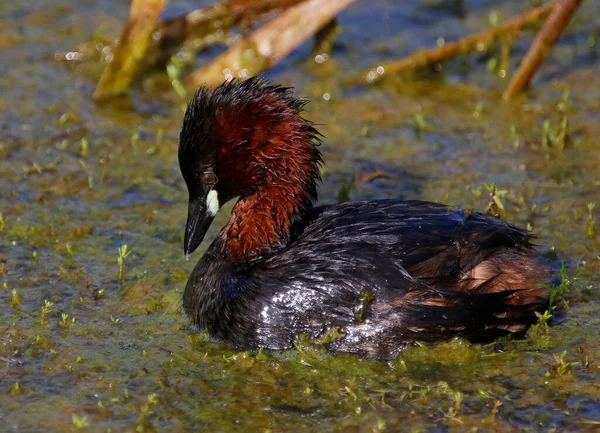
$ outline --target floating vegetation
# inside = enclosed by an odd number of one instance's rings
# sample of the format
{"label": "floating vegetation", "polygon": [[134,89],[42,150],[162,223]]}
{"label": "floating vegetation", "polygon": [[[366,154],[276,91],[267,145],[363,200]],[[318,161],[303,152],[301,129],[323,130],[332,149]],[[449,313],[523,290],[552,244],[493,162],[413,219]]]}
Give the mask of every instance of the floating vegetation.
{"label": "floating vegetation", "polygon": [[555,362],[552,364],[548,365],[548,370],[546,373],[546,377],[552,377],[563,376],[572,372],[572,363],[565,361],[565,358],[567,354],[567,351],[564,351],[558,354],[552,354]]}
{"label": "floating vegetation", "polygon": [[[306,114],[326,135],[321,147],[328,165],[322,172],[321,203],[334,203],[340,198],[357,200],[393,197],[427,200],[482,210],[494,201],[483,181],[511,192],[499,197],[509,222],[525,227],[530,221],[541,253],[554,244],[549,259],[564,261],[566,271],[538,325],[522,338],[501,339],[481,345],[455,339],[439,345],[409,347],[390,360],[364,360],[350,354],[330,355],[318,341],[301,340],[296,351],[247,353],[222,344],[190,326],[181,306],[182,291],[199,254],[186,261],[181,251],[187,195],[177,169],[177,143],[182,114],[181,101],[168,75],[140,69],[127,96],[110,104],[94,105],[90,94],[115,46],[88,25],[101,16],[108,36],[121,26],[129,5],[118,1],[86,2],[85,8],[69,0],[64,5],[35,0],[31,3],[4,2],[0,34],[1,56],[6,66],[0,99],[4,127],[0,146],[0,431],[265,431],[361,431],[370,432],[594,430],[599,425],[600,365],[600,251],[597,217],[600,156],[600,64],[590,52],[597,52],[599,2],[585,2],[525,96],[505,104],[498,101],[506,82],[486,74],[487,55],[474,46],[474,56],[444,63],[442,72],[433,76],[395,77],[372,86],[349,86],[344,79],[361,65],[373,65],[376,78],[390,77],[382,63],[405,55],[445,35],[441,51],[453,43],[442,25],[449,19],[458,38],[478,28],[489,32],[489,2],[356,2],[340,20],[345,30],[337,35],[327,61],[319,64],[306,45],[281,61],[268,76],[312,100]],[[58,64],[43,53],[89,39],[92,55],[82,61],[73,49],[66,64]],[[217,52],[201,34],[188,40],[197,65],[206,64]],[[525,11],[528,5],[506,1],[497,8],[507,20]],[[358,17],[385,34],[377,40],[347,18]],[[224,29],[210,43],[230,45],[240,36]],[[271,11],[257,10],[245,33],[270,16]],[[513,52],[525,52],[530,42],[526,38],[512,41]],[[360,320],[371,301],[366,292],[355,314]],[[542,152],[543,122],[548,119],[547,150]],[[227,208],[216,216],[215,227],[226,223]],[[13,27],[20,41],[12,43],[4,35]],[[188,71],[185,64],[174,76],[184,83]],[[395,189],[378,189],[378,178]],[[339,329],[326,335],[333,341]],[[337,96],[324,101],[324,92]],[[569,137],[560,152],[562,136]],[[206,237],[218,236],[214,227]]]}

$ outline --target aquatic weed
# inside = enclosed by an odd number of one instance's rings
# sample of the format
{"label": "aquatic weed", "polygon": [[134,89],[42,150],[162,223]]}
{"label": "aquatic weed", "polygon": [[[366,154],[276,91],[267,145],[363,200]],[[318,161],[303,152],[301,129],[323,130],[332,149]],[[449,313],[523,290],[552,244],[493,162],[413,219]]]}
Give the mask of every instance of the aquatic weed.
{"label": "aquatic weed", "polygon": [[567,374],[571,373],[573,364],[564,360],[567,354],[566,350],[558,354],[554,353],[552,355],[554,359],[554,364],[548,364],[548,370],[545,375],[547,377],[552,377],[563,376]]}
{"label": "aquatic weed", "polygon": [[11,299],[11,303],[14,305],[19,305],[21,304],[21,300],[18,293],[17,289],[12,289]]}
{"label": "aquatic weed", "polygon": [[51,311],[51,307],[54,305],[53,303],[48,301],[49,300],[45,300],[43,305],[42,306],[41,311],[40,324],[43,325],[45,324],[45,316]]}
{"label": "aquatic weed", "polygon": [[88,427],[89,423],[87,416],[83,415],[79,415],[74,413],[72,415],[72,422],[76,429],[83,429],[87,427]]}
{"label": "aquatic weed", "polygon": [[516,125],[512,124],[510,129],[511,137],[513,140],[513,147],[515,150],[519,148],[520,144],[520,138]]}
{"label": "aquatic weed", "polygon": [[119,267],[118,274],[118,278],[119,282],[123,282],[124,273],[123,271],[125,259],[131,254],[131,250],[128,251],[128,249],[127,244],[124,244],[118,248],[118,253],[117,262]]}
{"label": "aquatic weed", "polygon": [[417,137],[421,137],[422,134],[428,126],[425,120],[424,115],[422,111],[418,111],[414,116],[414,127]]}
{"label": "aquatic weed", "polygon": [[485,209],[485,211],[495,216],[504,216],[505,212],[505,208],[502,199],[509,191],[505,189],[497,189],[495,182],[489,183],[484,181],[484,186],[488,191],[490,196],[490,200],[488,204]]}
{"label": "aquatic weed", "polygon": [[564,261],[561,264],[561,282],[557,285],[550,285],[543,283],[539,283],[549,291],[548,308],[543,313],[535,312],[536,316],[538,319],[538,323],[530,328],[527,334],[530,339],[545,336],[547,336],[549,331],[549,325],[555,317],[554,313],[558,306],[558,300],[562,300],[562,304],[566,309],[568,306],[568,302],[561,298],[563,294],[570,291],[575,279],[568,276]]}
{"label": "aquatic weed", "polygon": [[560,122],[557,126],[553,127],[550,120],[546,119],[543,124],[542,149],[554,148],[563,151],[569,142],[569,118],[564,114]]}
{"label": "aquatic weed", "polygon": [[573,285],[574,279],[568,276],[565,266],[565,262],[561,262],[561,283],[557,286],[542,284],[549,292],[549,299],[548,310],[551,312],[555,310],[557,306],[556,302],[558,298],[565,293],[570,291]]}

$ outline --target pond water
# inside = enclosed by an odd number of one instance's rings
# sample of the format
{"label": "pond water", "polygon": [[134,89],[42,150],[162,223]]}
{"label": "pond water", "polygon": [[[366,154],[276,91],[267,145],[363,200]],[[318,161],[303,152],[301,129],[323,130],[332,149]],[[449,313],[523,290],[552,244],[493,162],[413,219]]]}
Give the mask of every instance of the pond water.
{"label": "pond water", "polygon": [[[525,338],[481,346],[459,341],[407,350],[391,361],[369,361],[346,355],[332,355],[306,344],[286,353],[241,353],[210,339],[190,326],[180,307],[184,284],[201,252],[186,262],[182,250],[188,196],[178,168],[176,148],[185,99],[166,85],[163,73],[137,80],[127,101],[97,107],[90,98],[103,65],[90,61],[75,65],[57,62],[54,54],[120,31],[129,10],[126,1],[34,1],[1,3],[0,34],[0,130],[0,432],[56,431],[258,431],[372,432],[395,431],[600,431],[600,240],[596,220],[600,219],[600,95],[599,2],[586,1],[525,95],[510,103],[498,102],[507,82],[490,69],[498,53],[473,55],[446,62],[440,71],[389,79],[377,85],[347,86],[347,79],[383,61],[401,58],[417,48],[434,46],[440,36],[448,41],[489,27],[490,16],[507,17],[522,10],[522,2],[468,1],[358,1],[339,16],[340,28],[330,61],[318,64],[307,42],[265,76],[291,87],[310,100],[306,116],[321,125],[325,161],[320,201],[329,204],[350,187],[351,199],[386,197],[418,198],[484,210],[489,202],[485,181],[505,190],[506,219],[535,230],[544,249],[554,248],[575,280],[566,300],[569,304],[563,324],[549,328],[540,324]],[[513,45],[509,71],[513,71],[533,38],[530,32]],[[556,134],[567,117],[569,139],[564,149],[547,144],[545,136]],[[178,1],[168,6],[169,17],[207,3]],[[207,239],[213,238],[227,219],[227,210],[217,217]],[[119,276],[118,249],[125,244],[129,251]],[[198,66],[220,49],[210,49],[198,55]],[[377,169],[386,173],[386,178],[369,179]]]}

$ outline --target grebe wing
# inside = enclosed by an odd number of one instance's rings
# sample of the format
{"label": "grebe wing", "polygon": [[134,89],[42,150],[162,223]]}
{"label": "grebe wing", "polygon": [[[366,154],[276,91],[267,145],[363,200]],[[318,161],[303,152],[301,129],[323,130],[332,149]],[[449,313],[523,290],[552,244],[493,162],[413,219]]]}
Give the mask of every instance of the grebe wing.
{"label": "grebe wing", "polygon": [[377,250],[382,254],[401,261],[403,267],[413,275],[442,276],[469,271],[490,256],[505,248],[530,249],[532,236],[498,218],[477,212],[448,207],[440,204],[421,201],[378,200],[374,201],[353,202],[316,208],[314,214],[308,217],[307,226],[296,242],[316,245],[318,242],[333,247],[348,244],[357,244]]}

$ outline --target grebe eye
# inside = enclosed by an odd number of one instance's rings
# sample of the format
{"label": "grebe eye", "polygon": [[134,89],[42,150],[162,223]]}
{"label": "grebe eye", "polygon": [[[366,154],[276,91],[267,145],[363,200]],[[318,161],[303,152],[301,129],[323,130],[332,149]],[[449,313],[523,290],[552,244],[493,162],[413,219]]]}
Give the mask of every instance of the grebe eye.
{"label": "grebe eye", "polygon": [[200,178],[201,182],[207,185],[213,185],[217,183],[218,179],[216,175],[212,172],[207,171],[202,174]]}

